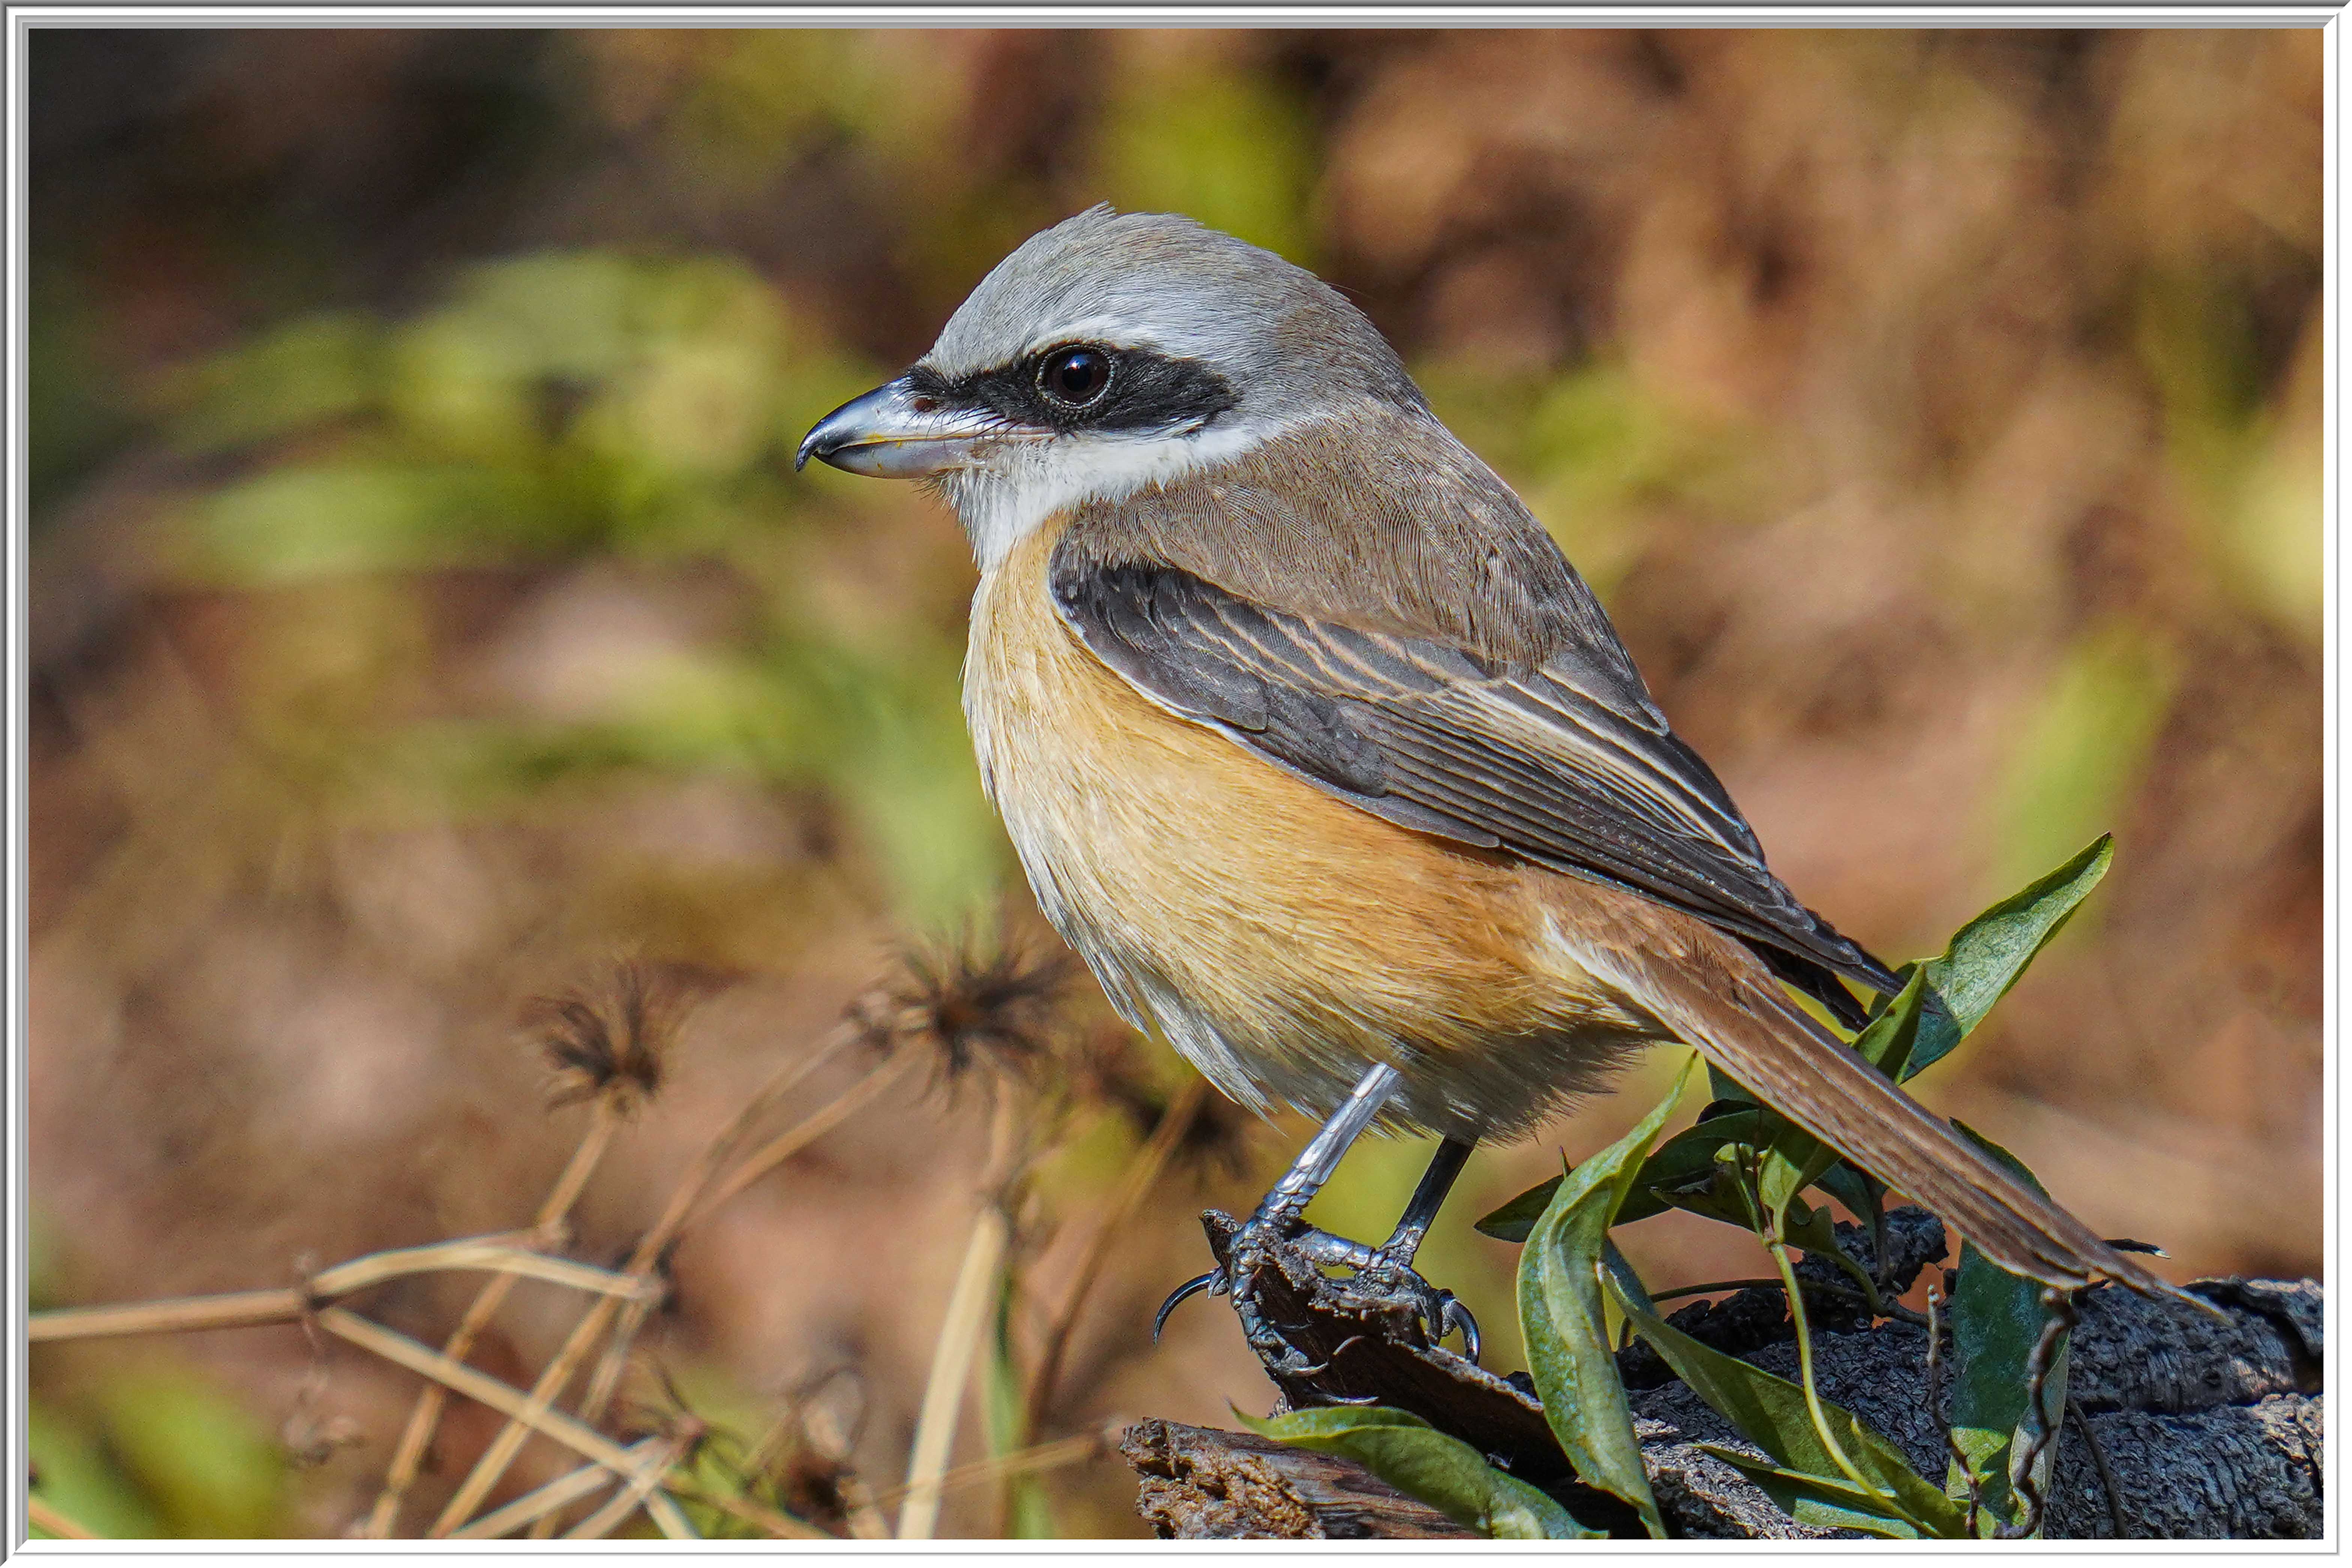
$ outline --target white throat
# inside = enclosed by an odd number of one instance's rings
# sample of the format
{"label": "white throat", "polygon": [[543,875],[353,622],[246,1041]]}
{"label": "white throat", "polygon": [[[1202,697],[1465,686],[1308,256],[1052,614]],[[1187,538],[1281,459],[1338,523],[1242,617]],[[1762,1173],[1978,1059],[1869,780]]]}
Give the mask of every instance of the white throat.
{"label": "white throat", "polygon": [[1118,501],[1150,487],[1171,483],[1201,469],[1237,458],[1283,431],[1289,421],[1244,418],[1186,435],[1121,436],[1097,434],[1024,444],[1009,442],[987,452],[982,461],[940,476],[939,489],[957,512],[983,574],[993,571],[1013,547],[1051,517],[1082,503]]}

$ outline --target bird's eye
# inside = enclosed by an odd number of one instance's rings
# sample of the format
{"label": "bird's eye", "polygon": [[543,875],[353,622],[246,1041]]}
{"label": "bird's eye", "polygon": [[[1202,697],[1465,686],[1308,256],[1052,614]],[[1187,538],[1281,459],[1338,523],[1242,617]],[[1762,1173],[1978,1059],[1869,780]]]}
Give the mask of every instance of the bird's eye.
{"label": "bird's eye", "polygon": [[1060,350],[1045,358],[1038,370],[1038,385],[1049,400],[1066,408],[1085,407],[1099,399],[1108,387],[1111,374],[1111,357],[1098,350],[1081,347]]}

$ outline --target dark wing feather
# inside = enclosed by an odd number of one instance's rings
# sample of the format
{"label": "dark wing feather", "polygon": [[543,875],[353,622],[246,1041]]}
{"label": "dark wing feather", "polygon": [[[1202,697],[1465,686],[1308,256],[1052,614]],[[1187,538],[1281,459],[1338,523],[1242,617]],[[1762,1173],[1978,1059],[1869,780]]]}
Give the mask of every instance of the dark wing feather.
{"label": "dark wing feather", "polygon": [[1646,701],[1597,700],[1573,649],[1529,670],[1501,669],[1447,642],[1364,630],[1254,605],[1181,569],[1163,565],[1099,565],[1066,547],[1055,552],[1051,586],[1059,612],[1095,655],[1164,708],[1218,728],[1314,784],[1398,824],[1633,889],[1690,912],[1764,949],[1801,984],[1839,973],[1885,992],[1897,984],[1886,969],[1800,904],[1767,867],[1758,841],[1717,778]]}

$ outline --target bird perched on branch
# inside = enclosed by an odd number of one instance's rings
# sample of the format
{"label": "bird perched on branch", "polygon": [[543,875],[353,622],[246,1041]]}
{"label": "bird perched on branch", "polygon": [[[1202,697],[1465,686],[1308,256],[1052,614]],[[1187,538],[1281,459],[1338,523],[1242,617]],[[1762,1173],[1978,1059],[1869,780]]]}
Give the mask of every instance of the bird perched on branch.
{"label": "bird perched on branch", "polygon": [[[2002,1268],[2064,1289],[2109,1279],[2148,1291],[2170,1289],[1925,1110],[1807,1014],[1784,987],[1804,991],[1850,1025],[1864,1016],[1848,984],[1888,994],[1896,977],[1785,889],[1714,773],[1669,727],[1591,592],[1515,494],[1439,421],[1382,335],[1333,288],[1275,255],[1181,217],[1092,209],[1029,239],[985,277],[911,370],[819,422],[799,451],[855,473],[921,479],[953,506],[980,563],[963,698],[983,777],[1042,907],[1132,1024],[1153,1026],[1229,1097],[1262,1110],[1285,1102],[1326,1121],[1226,1251],[1236,1279],[1283,1238],[1407,1291],[1438,1336],[1475,1324],[1410,1269],[1414,1250],[1475,1142],[1525,1133],[1644,1044],[1685,1042],[1776,1110],[1948,1219]],[[1354,1138],[1374,1122],[1443,1139],[1394,1236],[1378,1248],[1307,1230],[1300,1215]],[[1254,1343],[1278,1361],[1286,1347],[1244,1313]],[[1230,1286],[1222,1269],[1170,1298]]]}

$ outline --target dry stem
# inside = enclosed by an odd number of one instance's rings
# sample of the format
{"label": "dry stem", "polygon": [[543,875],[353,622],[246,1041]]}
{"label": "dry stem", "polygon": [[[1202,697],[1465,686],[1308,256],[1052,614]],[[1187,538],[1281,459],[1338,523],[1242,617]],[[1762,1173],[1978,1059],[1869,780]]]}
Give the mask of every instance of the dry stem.
{"label": "dry stem", "polygon": [[[866,1025],[845,1019],[805,1058],[778,1070],[702,1152],[672,1194],[665,1211],[634,1250],[624,1272],[641,1280],[651,1275],[708,1187],[758,1120],[809,1075],[835,1056],[870,1037]],[[530,1434],[530,1423],[518,1417],[509,1421],[476,1464],[427,1534],[444,1538],[461,1525],[501,1479]],[[531,1389],[525,1410],[535,1415],[550,1410],[620,1308],[609,1299],[593,1303]]]}
{"label": "dry stem", "polygon": [[[330,1307],[316,1314],[320,1328],[470,1397],[625,1477],[635,1471],[629,1452],[598,1432],[558,1412],[530,1409],[523,1394],[506,1384],[453,1360],[425,1345],[344,1310]],[[670,1500],[658,1494],[648,1501],[648,1509],[666,1533],[678,1539],[693,1539],[696,1533]]]}
{"label": "dry stem", "polygon": [[[1123,1419],[1106,1424],[1102,1428],[950,1468],[938,1478],[937,1485],[941,1493],[986,1481],[1054,1469],[1091,1458],[1109,1450],[1127,1424]],[[904,1486],[876,1495],[872,1500],[877,1505],[900,1500],[913,1489]]]}
{"label": "dry stem", "polygon": [[[611,1486],[616,1479],[613,1470],[601,1464],[590,1464],[580,1468],[474,1521],[454,1533],[452,1539],[498,1539],[525,1526],[541,1517]],[[643,1456],[658,1439],[646,1438],[626,1450],[633,1458]]]}
{"label": "dry stem", "polygon": [[613,1499],[567,1532],[564,1539],[600,1540],[608,1536],[639,1509],[646,1507],[667,1471],[684,1456],[688,1445],[682,1437],[659,1438],[651,1450],[643,1455],[628,1482]]}
{"label": "dry stem", "polygon": [[28,1495],[26,1500],[27,1520],[29,1524],[39,1528],[58,1538],[72,1540],[98,1540],[102,1538],[37,1497]]}
{"label": "dry stem", "polygon": [[684,1494],[695,1500],[728,1513],[779,1539],[823,1541],[837,1540],[828,1532],[736,1495],[692,1485]]}
{"label": "dry stem", "polygon": [[1009,1176],[1013,1147],[1013,1110],[1011,1088],[1001,1079],[997,1084],[987,1173],[982,1181],[983,1198],[936,1344],[916,1430],[897,1531],[898,1540],[930,1540],[940,1506],[941,1489],[965,1391],[985,1327],[1010,1235],[1010,1221],[999,1190]]}
{"label": "dry stem", "polygon": [[[387,1539],[436,1430],[447,1396],[440,1384],[427,1383],[412,1411],[362,1533],[369,1539]],[[591,1124],[535,1216],[538,1228],[549,1233],[562,1225],[609,1145],[620,1121],[616,1101],[608,1093],[596,1100]],[[443,1348],[450,1360],[462,1362],[511,1289],[509,1276],[490,1280],[474,1299]]]}
{"label": "dry stem", "polygon": [[[884,1062],[832,1101],[750,1154],[695,1207],[679,1227],[681,1232],[699,1223],[775,1167],[828,1132],[895,1083],[919,1059],[913,1052],[903,1052]],[[624,1310],[579,1406],[583,1417],[592,1423],[601,1418],[617,1387],[636,1334],[651,1309],[652,1302],[631,1303]]]}
{"label": "dry stem", "polygon": [[300,1321],[320,1304],[406,1275],[442,1270],[489,1270],[509,1278],[531,1278],[598,1294],[608,1299],[639,1297],[647,1288],[645,1281],[610,1271],[514,1247],[501,1238],[467,1238],[367,1255],[318,1273],[304,1286],[96,1307],[64,1309],[33,1314],[28,1321],[28,1340],[32,1342],[260,1325]]}

